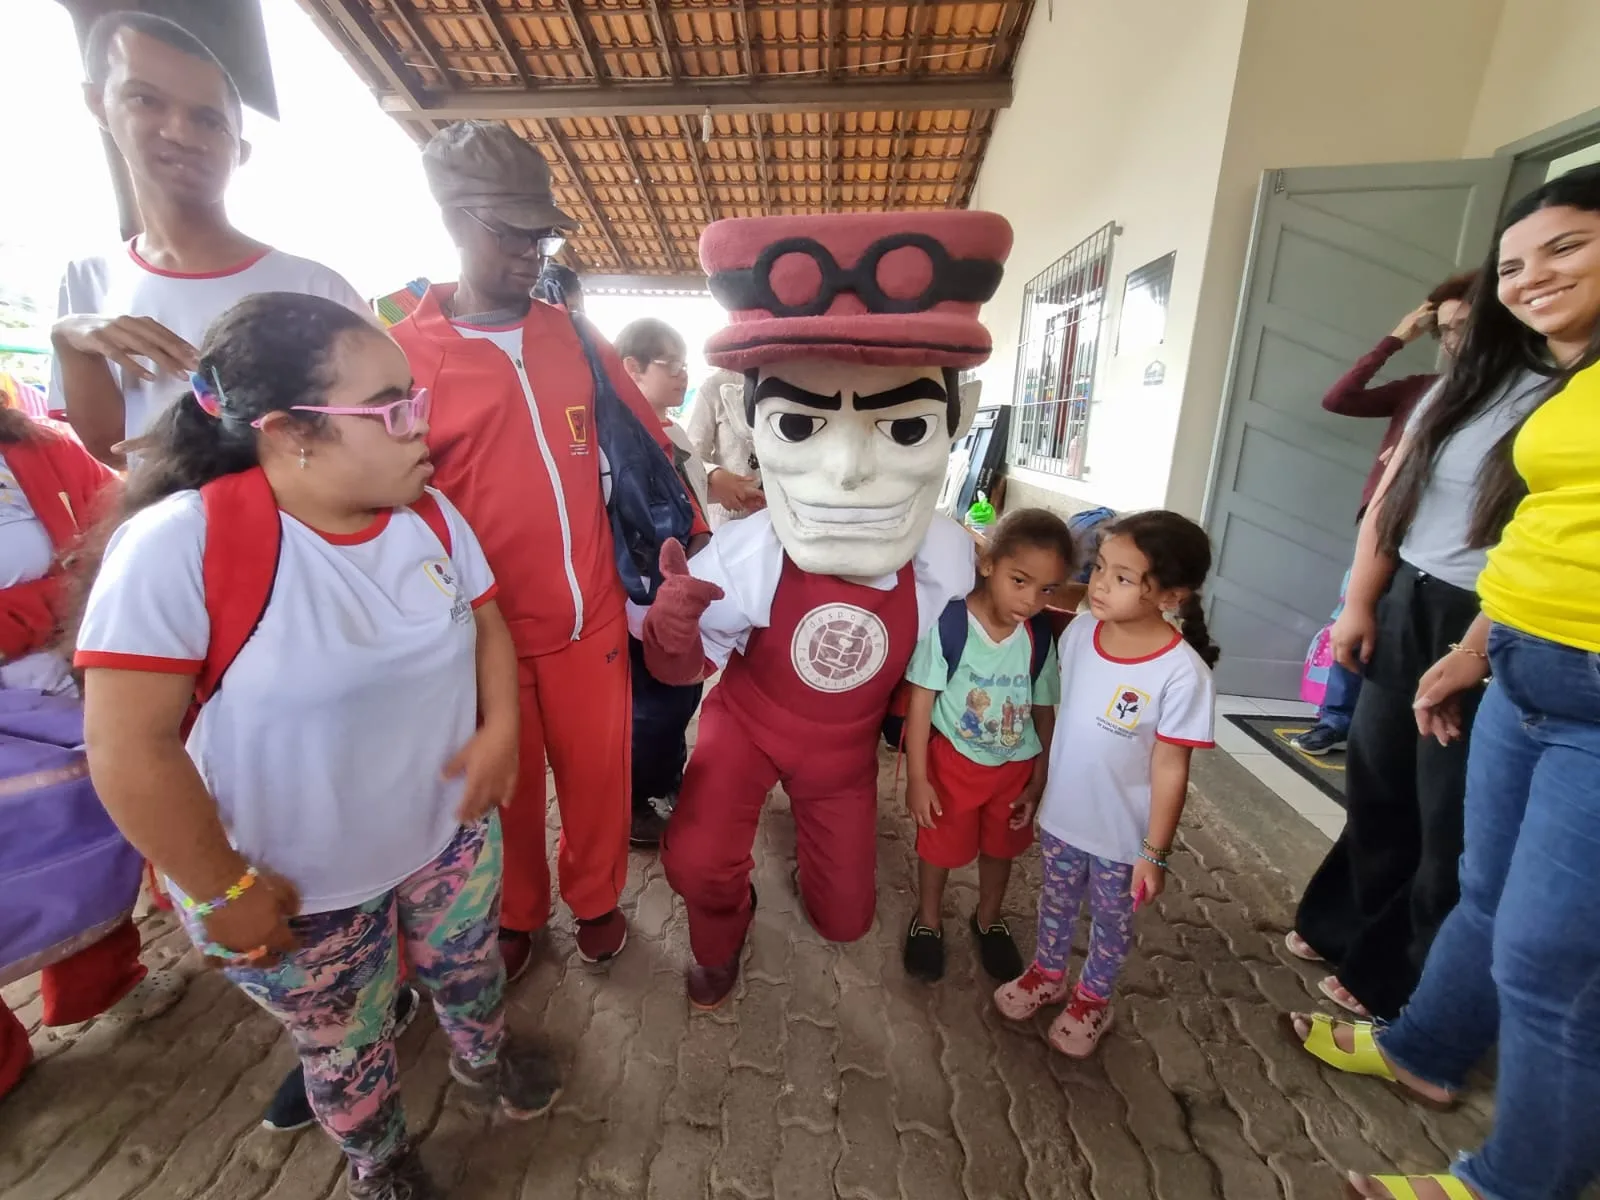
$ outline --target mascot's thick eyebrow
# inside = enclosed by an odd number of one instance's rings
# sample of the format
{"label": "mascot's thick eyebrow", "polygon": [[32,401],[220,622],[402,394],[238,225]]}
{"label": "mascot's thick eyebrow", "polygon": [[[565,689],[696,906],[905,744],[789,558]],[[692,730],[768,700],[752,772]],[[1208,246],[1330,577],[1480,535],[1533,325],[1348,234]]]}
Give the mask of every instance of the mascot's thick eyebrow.
{"label": "mascot's thick eyebrow", "polygon": [[769,376],[758,383],[754,396],[755,403],[770,398],[779,398],[806,406],[825,410],[838,411],[842,409],[842,394],[837,392],[830,396],[826,396],[806,390],[775,376]]}
{"label": "mascot's thick eyebrow", "polygon": [[[945,403],[949,400],[945,388],[936,380],[924,377],[881,392],[855,396],[853,406],[858,411],[869,411],[895,407],[918,400],[927,399]],[[776,377],[769,376],[758,383],[754,398],[756,402],[775,397],[810,407],[832,411],[842,410],[842,394],[837,392],[830,397],[805,390]]]}

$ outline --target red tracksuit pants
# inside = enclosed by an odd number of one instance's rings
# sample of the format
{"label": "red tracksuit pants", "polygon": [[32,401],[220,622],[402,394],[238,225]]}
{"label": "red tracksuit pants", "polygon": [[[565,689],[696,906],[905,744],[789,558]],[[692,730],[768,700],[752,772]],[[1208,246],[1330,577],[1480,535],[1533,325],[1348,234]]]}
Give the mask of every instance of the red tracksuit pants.
{"label": "red tracksuit pants", "polygon": [[627,620],[621,615],[553,653],[519,660],[521,740],[519,784],[511,806],[501,814],[505,850],[502,926],[526,933],[544,927],[551,914],[551,884],[547,854],[547,759],[553,775],[562,824],[557,864],[561,895],[578,918],[600,918],[617,906],[627,871],[630,804],[631,708]]}
{"label": "red tracksuit pants", "polygon": [[701,965],[722,966],[739,951],[751,919],[750,875],[754,865],[752,851],[766,796],[781,781],[790,799],[796,834],[800,891],[809,919],[822,936],[833,941],[853,941],[866,934],[874,917],[877,807],[877,727],[847,731],[800,721],[791,714],[746,711],[724,701],[724,688],[713,688],[702,706],[697,739],[661,852],[668,883],[685,899],[693,954]]}

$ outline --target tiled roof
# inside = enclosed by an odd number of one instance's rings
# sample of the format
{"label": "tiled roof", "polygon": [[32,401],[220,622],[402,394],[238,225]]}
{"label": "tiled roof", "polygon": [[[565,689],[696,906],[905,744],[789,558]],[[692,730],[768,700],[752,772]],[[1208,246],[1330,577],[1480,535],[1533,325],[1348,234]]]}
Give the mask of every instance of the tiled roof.
{"label": "tiled roof", "polygon": [[551,164],[558,203],[583,223],[568,252],[580,271],[635,275],[697,274],[700,229],[717,217],[778,213],[961,207],[967,202],[996,111],[1010,104],[1012,67],[1034,5],[1031,1],[880,3],[858,0],[300,0],[391,112],[421,141],[453,119],[502,119],[542,150]]}

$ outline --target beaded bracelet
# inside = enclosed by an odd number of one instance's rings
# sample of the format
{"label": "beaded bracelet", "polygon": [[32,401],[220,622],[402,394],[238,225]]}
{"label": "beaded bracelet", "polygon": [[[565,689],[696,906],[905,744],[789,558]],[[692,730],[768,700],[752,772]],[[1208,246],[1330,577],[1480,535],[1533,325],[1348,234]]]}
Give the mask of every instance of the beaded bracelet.
{"label": "beaded bracelet", "polygon": [[1170,857],[1171,851],[1171,846],[1165,847],[1157,847],[1147,839],[1142,839],[1141,844],[1143,850],[1151,854],[1164,859]]}
{"label": "beaded bracelet", "polygon": [[1164,858],[1158,858],[1142,849],[1139,853],[1139,857],[1163,870],[1168,870],[1168,861]]}
{"label": "beaded bracelet", "polygon": [[189,897],[182,897],[182,905],[185,911],[203,918],[210,915],[241,897],[245,891],[254,885],[258,876],[258,869],[253,865],[248,867],[244,875],[220,896],[208,902],[198,902]]}
{"label": "beaded bracelet", "polygon": [[1485,652],[1460,643],[1450,643],[1448,649],[1453,652],[1464,653],[1477,658],[1486,662],[1489,661],[1488,656]]}

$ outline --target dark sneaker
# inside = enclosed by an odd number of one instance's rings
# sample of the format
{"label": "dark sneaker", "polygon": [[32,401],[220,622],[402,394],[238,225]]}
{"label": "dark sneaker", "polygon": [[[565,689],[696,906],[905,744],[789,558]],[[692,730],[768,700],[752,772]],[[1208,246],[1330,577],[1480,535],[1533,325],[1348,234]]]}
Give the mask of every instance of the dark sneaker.
{"label": "dark sneaker", "polygon": [[[696,1009],[709,1012],[720,1007],[732,993],[739,979],[744,945],[742,941],[729,961],[721,966],[708,967],[697,963],[691,965],[686,972],[686,988],[690,1004]],[[757,892],[752,884],[750,891],[752,921],[757,905]]]}
{"label": "dark sneaker", "polygon": [[593,964],[608,961],[621,952],[627,941],[627,922],[620,909],[613,909],[602,917],[577,920],[576,943],[579,955],[586,962]]}
{"label": "dark sneaker", "polygon": [[630,828],[630,845],[636,848],[653,849],[659,846],[674,807],[674,797],[662,798],[653,797],[633,805]]}
{"label": "dark sneaker", "polygon": [[374,1174],[358,1179],[351,1173],[347,1180],[347,1191],[352,1200],[445,1200],[445,1192],[434,1185],[414,1153],[409,1149]]}
{"label": "dark sneaker", "polygon": [[1347,748],[1347,732],[1337,730],[1327,725],[1319,724],[1290,741],[1291,746],[1304,754],[1314,757],[1321,757]]}
{"label": "dark sneaker", "polygon": [[927,982],[935,982],[942,978],[945,968],[945,949],[942,937],[942,931],[925,926],[914,916],[909,926],[903,952],[903,966],[909,975]]}
{"label": "dark sneaker", "polygon": [[969,925],[978,944],[981,962],[986,973],[995,981],[1006,982],[1022,976],[1024,965],[1022,959],[1009,929],[1003,920],[987,928],[981,928],[975,913]]}
{"label": "dark sneaker", "polygon": [[550,1058],[537,1050],[519,1046],[508,1037],[496,1061],[481,1067],[475,1067],[452,1055],[449,1067],[451,1076],[466,1088],[491,1096],[509,1119],[521,1121],[533,1119],[549,1111],[554,1105],[562,1090],[558,1071]]}
{"label": "dark sneaker", "polygon": [[533,954],[533,936],[529,933],[510,930],[502,927],[499,932],[498,941],[500,952],[505,965],[506,981],[508,985],[514,982],[526,973],[532,962]]}
{"label": "dark sneaker", "polygon": [[[268,1106],[261,1123],[262,1128],[272,1132],[291,1133],[308,1127],[316,1122],[306,1094],[303,1067],[297,1062],[295,1067],[286,1075]],[[413,1021],[421,1007],[420,996],[414,987],[403,986],[398,993],[395,1006],[395,1024],[394,1037],[398,1038]]]}

